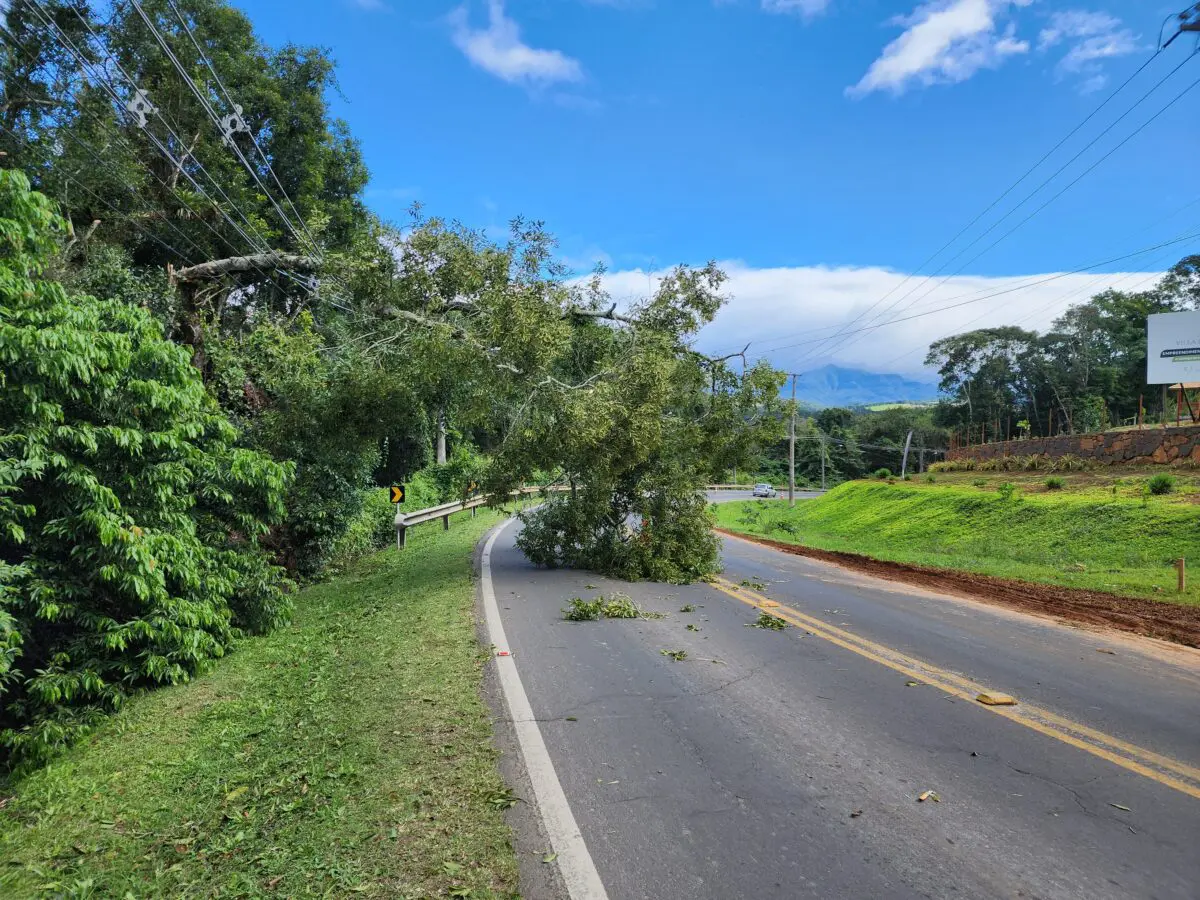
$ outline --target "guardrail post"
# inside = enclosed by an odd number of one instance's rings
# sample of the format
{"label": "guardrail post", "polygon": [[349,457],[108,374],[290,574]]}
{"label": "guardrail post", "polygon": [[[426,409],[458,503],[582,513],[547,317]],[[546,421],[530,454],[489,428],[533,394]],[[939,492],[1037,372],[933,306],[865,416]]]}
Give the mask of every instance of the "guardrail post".
{"label": "guardrail post", "polygon": [[444,530],[448,531],[450,527],[450,515],[448,514],[443,516],[443,520]]}
{"label": "guardrail post", "polygon": [[471,517],[474,518],[476,517],[478,507],[472,506],[471,509]]}
{"label": "guardrail post", "polygon": [[402,524],[396,527],[396,539],[397,549],[400,550],[404,549],[406,545],[406,529]]}

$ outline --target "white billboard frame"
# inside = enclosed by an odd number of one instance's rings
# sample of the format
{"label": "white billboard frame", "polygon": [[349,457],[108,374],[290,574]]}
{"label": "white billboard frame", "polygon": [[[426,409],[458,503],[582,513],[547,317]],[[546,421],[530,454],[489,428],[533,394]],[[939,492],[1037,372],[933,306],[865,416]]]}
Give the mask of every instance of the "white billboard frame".
{"label": "white billboard frame", "polygon": [[1151,315],[1147,317],[1147,385],[1166,385],[1194,383],[1200,382],[1200,310]]}

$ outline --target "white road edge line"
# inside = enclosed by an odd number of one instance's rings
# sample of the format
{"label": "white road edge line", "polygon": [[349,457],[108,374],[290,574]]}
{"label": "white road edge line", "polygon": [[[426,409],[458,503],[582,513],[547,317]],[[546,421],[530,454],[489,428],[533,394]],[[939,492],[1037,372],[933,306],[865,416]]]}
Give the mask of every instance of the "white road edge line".
{"label": "white road edge line", "polygon": [[488,638],[497,650],[494,657],[501,686],[543,823],[550,840],[570,900],[607,900],[608,896],[568,803],[525,691],[513,657],[497,655],[509,650],[492,582],[490,560],[495,541],[512,520],[496,528],[486,542],[481,557],[481,590]]}

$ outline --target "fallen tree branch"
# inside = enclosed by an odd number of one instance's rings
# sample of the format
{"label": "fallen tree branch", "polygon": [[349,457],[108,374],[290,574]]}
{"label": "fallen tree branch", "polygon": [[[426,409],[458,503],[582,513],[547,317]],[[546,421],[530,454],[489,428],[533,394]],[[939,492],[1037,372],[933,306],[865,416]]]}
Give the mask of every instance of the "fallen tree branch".
{"label": "fallen tree branch", "polygon": [[747,343],[741,351],[733,353],[720,357],[709,357],[694,351],[689,351],[699,358],[701,365],[716,365],[736,358],[740,358],[745,366],[746,362],[746,355],[751,344]]}
{"label": "fallen tree branch", "polygon": [[637,320],[616,313],[616,305],[615,303],[607,310],[588,310],[570,306],[563,314],[561,318],[566,319],[575,317],[580,318],[603,319],[619,322],[630,325],[635,325]]}
{"label": "fallen tree branch", "polygon": [[171,269],[170,274],[173,282],[193,282],[211,280],[227,275],[244,273],[255,269],[262,270],[268,268],[287,268],[310,272],[317,269],[319,263],[315,258],[275,251],[265,253],[215,260],[180,269]]}

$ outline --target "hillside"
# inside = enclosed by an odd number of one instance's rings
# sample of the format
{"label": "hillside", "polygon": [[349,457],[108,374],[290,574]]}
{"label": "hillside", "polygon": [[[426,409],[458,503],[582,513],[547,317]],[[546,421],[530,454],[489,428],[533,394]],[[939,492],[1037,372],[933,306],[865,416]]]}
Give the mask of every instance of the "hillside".
{"label": "hillside", "polygon": [[980,574],[1200,605],[1200,585],[1193,579],[1185,595],[1175,593],[1175,558],[1200,559],[1200,536],[1195,529],[1194,493],[1143,498],[1136,479],[1125,478],[1115,491],[1090,484],[1051,493],[1041,484],[1024,483],[1009,500],[996,490],[1001,479],[975,479],[983,484],[943,484],[939,482],[886,483],[857,481],[844,484],[819,499],[798,504],[793,510],[776,503],[730,503],[716,508],[717,524],[728,529],[825,550],[862,554],[881,560],[956,569]]}
{"label": "hillside", "polygon": [[820,407],[841,406],[868,406],[877,404],[930,402],[937,398],[937,387],[934,383],[907,378],[901,375],[876,373],[831,364],[804,374],[797,382],[797,399],[804,403]]}

